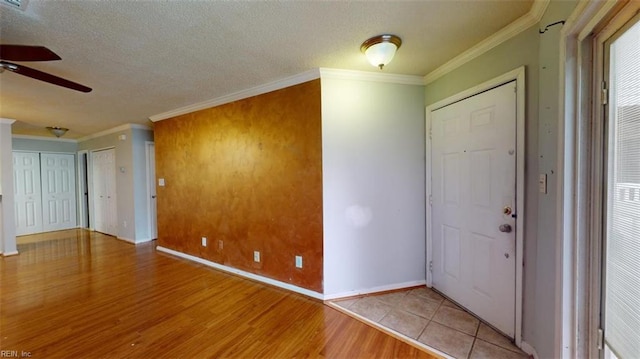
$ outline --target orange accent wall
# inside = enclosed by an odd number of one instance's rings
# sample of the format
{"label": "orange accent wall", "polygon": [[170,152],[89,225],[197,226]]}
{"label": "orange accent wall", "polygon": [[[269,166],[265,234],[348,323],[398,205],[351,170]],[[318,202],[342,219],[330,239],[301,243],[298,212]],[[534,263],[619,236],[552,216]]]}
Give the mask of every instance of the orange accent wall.
{"label": "orange accent wall", "polygon": [[[232,267],[322,293],[323,257],[322,212],[322,160],[320,79],[250,98],[180,116],[155,123],[156,176],[165,179],[166,186],[157,188],[158,220],[158,245]],[[303,269],[295,268],[295,255],[303,255]],[[261,251],[261,263],[253,262],[253,250]],[[201,246],[202,236],[208,237],[208,246]],[[219,240],[223,241],[223,249],[219,248]]]}

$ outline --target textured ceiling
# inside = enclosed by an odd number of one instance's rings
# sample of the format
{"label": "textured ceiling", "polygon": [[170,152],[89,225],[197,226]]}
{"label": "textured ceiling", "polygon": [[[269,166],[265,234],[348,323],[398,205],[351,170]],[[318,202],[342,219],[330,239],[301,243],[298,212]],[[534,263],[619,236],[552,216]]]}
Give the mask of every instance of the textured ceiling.
{"label": "textured ceiling", "polygon": [[70,128],[67,138],[77,138],[128,123],[150,124],[149,116],[226,95],[321,67],[377,72],[359,51],[360,44],[369,37],[382,33],[394,33],[402,38],[403,44],[393,61],[383,70],[388,73],[423,76],[528,12],[533,0],[509,1],[487,1],[483,0],[394,2],[272,1],[251,2],[239,1],[44,1],[30,0],[25,11],[0,6],[0,44],[44,45],[62,57],[61,61],[23,63],[28,66],[92,87],[93,91],[87,94],[69,90],[5,71],[0,76],[0,117],[17,119],[12,131],[21,134],[46,135],[45,126],[62,126]]}

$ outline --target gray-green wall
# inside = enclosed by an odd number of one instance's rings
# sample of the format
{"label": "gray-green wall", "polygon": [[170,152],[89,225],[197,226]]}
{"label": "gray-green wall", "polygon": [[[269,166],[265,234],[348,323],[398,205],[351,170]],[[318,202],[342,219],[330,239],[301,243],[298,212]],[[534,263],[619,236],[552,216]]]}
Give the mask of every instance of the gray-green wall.
{"label": "gray-green wall", "polygon": [[[554,356],[555,337],[561,334],[556,332],[556,298],[559,294],[555,287],[557,271],[562,269],[556,267],[556,211],[559,198],[556,190],[557,180],[557,137],[559,80],[558,76],[560,27],[556,25],[544,34],[539,34],[538,29],[558,20],[566,20],[576,5],[576,1],[551,1],[540,23],[431,83],[425,87],[425,104],[429,105],[522,66],[526,67],[525,182],[524,277],[523,340],[532,346],[541,358],[549,358]],[[548,174],[548,194],[538,193],[538,176],[541,172]]]}
{"label": "gray-green wall", "polygon": [[[147,227],[148,213],[146,202],[146,172],[145,141],[153,141],[153,131],[135,128],[128,128],[117,132],[79,142],[78,151],[93,151],[110,148],[115,148],[116,164],[116,196],[118,220],[118,237],[133,242],[141,242],[150,240]],[[120,140],[121,135],[126,137]]]}
{"label": "gray-green wall", "polygon": [[45,139],[47,138],[40,139],[24,138],[13,136],[12,143],[12,149],[15,151],[29,151],[38,152],[61,153],[71,153],[76,154],[78,146],[77,142],[63,141],[55,139]]}

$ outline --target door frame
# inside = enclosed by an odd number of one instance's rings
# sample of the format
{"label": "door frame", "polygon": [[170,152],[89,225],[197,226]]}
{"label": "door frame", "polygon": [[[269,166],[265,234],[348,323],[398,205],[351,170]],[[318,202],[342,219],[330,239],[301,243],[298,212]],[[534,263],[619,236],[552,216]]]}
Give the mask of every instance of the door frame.
{"label": "door frame", "polygon": [[[150,179],[151,166],[155,167],[155,163],[151,163],[149,160],[150,156],[150,148],[153,144],[154,148],[154,160],[155,158],[155,141],[145,141],[145,151],[146,173],[146,180],[147,208],[147,223],[149,240],[157,239],[157,205],[156,208],[156,238],[152,235],[153,231],[152,211],[151,188],[149,185],[151,178]],[[155,177],[153,181],[155,184]],[[157,196],[157,189],[156,191],[156,198]]]}
{"label": "door frame", "polygon": [[[90,155],[88,150],[82,150],[77,152],[76,156],[77,166],[77,187],[76,185],[77,193],[77,202],[78,206],[77,217],[78,219],[77,224],[78,228],[90,228],[90,223],[85,223],[88,214],[90,214],[89,203],[84,201],[84,191],[86,190],[88,199],[89,197],[89,181]],[[87,155],[87,161],[86,166],[83,160],[83,156]],[[86,176],[86,184],[84,181]]]}
{"label": "door frame", "polygon": [[514,337],[516,345],[520,348],[522,340],[522,309],[523,275],[524,232],[525,182],[525,66],[518,68],[440,101],[426,107],[426,144],[425,148],[426,154],[426,233],[426,283],[428,287],[432,287],[432,275],[428,267],[432,260],[432,240],[431,231],[432,225],[431,221],[432,215],[430,200],[432,195],[431,186],[431,175],[432,171],[430,130],[431,126],[431,113],[436,110],[486,91],[512,81],[516,80],[516,208],[516,233],[515,288],[515,333]]}
{"label": "door frame", "polygon": [[598,346],[601,337],[599,332],[602,282],[602,214],[603,204],[602,190],[604,135],[601,98],[602,94],[601,84],[603,79],[603,42],[640,11],[640,3],[633,1],[597,2],[580,1],[561,30],[560,45],[560,81],[558,149],[558,192],[560,196],[557,224],[559,249],[556,261],[557,275],[556,291],[560,297],[556,299],[556,328],[557,336],[554,351],[560,357],[600,357]]}

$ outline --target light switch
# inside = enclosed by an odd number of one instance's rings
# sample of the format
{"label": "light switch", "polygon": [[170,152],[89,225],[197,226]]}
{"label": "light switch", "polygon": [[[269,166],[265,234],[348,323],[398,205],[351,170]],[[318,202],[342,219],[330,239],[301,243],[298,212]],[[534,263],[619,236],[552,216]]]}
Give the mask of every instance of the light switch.
{"label": "light switch", "polygon": [[159,178],[158,181],[158,185],[161,186],[165,186],[165,179],[163,178]]}
{"label": "light switch", "polygon": [[542,193],[546,194],[547,192],[547,174],[540,174],[539,177],[539,192]]}

